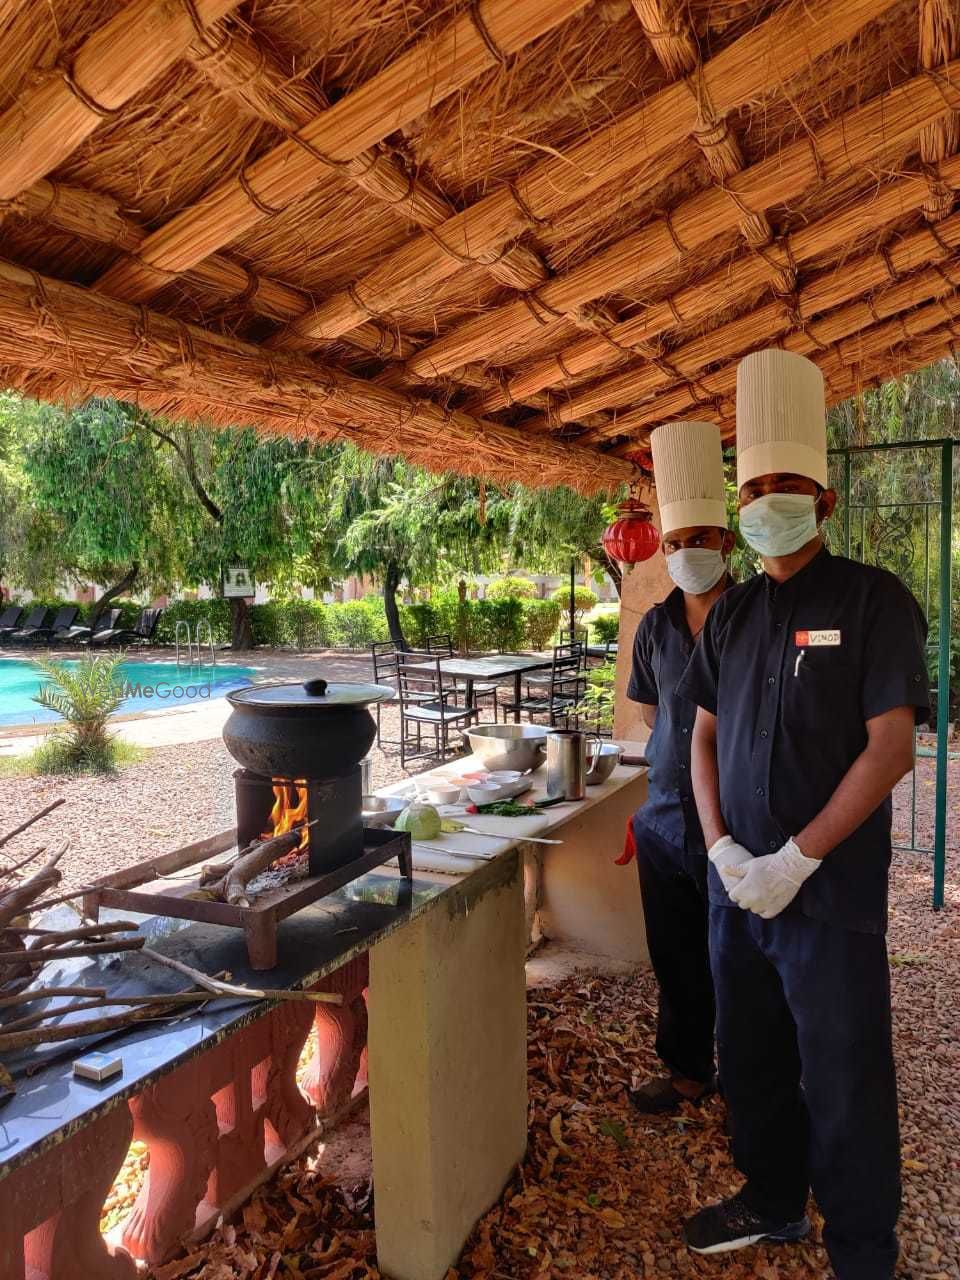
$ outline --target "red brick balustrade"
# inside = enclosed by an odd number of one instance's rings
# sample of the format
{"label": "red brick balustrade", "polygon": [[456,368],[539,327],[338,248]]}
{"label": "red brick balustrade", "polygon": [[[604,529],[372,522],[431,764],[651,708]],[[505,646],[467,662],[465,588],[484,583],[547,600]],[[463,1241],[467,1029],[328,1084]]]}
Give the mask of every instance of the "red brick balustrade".
{"label": "red brick balustrade", "polygon": [[[206,1227],[241,1204],[276,1165],[297,1154],[319,1123],[332,1120],[365,1084],[367,956],[363,954],[319,982],[320,989],[343,995],[343,1005],[285,1002],[151,1084],[139,1093],[0,1181],[0,1280],[135,1280],[134,1258],[156,1264],[171,1254],[183,1238]],[[110,1251],[99,1233],[100,1211],[133,1137],[143,1141],[149,1150],[149,1169],[135,1205],[120,1231],[120,1246]],[[299,1087],[296,1068],[312,1025],[316,1026],[317,1044]]]}

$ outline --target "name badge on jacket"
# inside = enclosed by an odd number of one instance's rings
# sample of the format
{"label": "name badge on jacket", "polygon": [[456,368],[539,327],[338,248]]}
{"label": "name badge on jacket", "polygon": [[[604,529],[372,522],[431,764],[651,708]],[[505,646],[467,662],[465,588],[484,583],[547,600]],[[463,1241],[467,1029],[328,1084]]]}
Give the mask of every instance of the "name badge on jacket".
{"label": "name badge on jacket", "polygon": [[795,634],[795,644],[798,648],[815,647],[836,647],[841,645],[841,631],[837,629],[819,629],[815,630],[797,630]]}

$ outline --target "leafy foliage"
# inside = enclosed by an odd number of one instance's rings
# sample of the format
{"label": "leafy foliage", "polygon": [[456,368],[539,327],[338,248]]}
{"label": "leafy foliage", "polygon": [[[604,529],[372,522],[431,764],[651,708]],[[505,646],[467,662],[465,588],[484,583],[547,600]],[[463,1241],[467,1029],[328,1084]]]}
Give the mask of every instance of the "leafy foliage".
{"label": "leafy foliage", "polygon": [[590,626],[598,643],[604,644],[616,642],[618,638],[620,616],[618,610],[596,614],[591,620]]}
{"label": "leafy foliage", "polygon": [[489,600],[496,600],[511,597],[519,599],[530,599],[536,596],[536,588],[534,583],[528,579],[512,576],[504,576],[488,584],[485,591],[485,598]]}
{"label": "leafy foliage", "polygon": [[[587,587],[577,585],[574,591],[575,617],[578,625],[583,621],[584,616],[592,610],[598,603],[598,596]],[[556,588],[551,594],[551,599],[557,602],[563,612],[568,613],[570,596],[569,585]]]}
{"label": "leafy foliage", "polygon": [[51,762],[56,761],[61,770],[97,772],[108,772],[115,766],[113,745],[106,723],[123,701],[124,691],[118,672],[124,658],[123,654],[110,655],[86,655],[76,665],[42,657],[33,663],[46,680],[34,700],[43,707],[60,715],[66,724],[56,731],[56,746],[51,755]]}
{"label": "leafy foliage", "polygon": [[585,728],[595,728],[599,731],[612,731],[614,718],[614,689],[616,666],[614,661],[608,661],[588,671],[586,690],[581,700],[577,705],[575,711]]}

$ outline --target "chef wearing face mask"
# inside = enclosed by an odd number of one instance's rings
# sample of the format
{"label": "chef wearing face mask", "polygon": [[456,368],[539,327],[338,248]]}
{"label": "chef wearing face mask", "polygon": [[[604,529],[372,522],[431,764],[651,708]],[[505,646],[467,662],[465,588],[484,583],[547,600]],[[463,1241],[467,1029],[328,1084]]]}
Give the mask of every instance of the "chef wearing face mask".
{"label": "chef wearing face mask", "polygon": [[707,859],[693,797],[690,773],[690,746],[696,707],[678,697],[675,689],[712,605],[729,586],[727,560],[734,538],[727,529],[721,440],[718,426],[704,422],[673,422],[654,430],[651,443],[667,570],[676,586],[667,599],[644,614],[636,633],[628,697],[641,704],[643,718],[652,731],[646,751],[651,763],[648,779],[648,799],[634,817],[633,826],[649,949],[659,988],[657,1050],[666,1070],[633,1092],[633,1103],[645,1113],[665,1112],[710,1093],[714,1087],[714,999],[707,944]]}
{"label": "chef wearing face mask", "polygon": [[818,530],[837,500],[828,485],[822,374],[812,362],[792,353],[769,349],[747,357],[738,369],[737,410],[740,523],[743,536],[761,555],[765,572],[726,593],[712,612],[679,689],[698,705],[692,757],[694,788],[710,860],[710,948],[717,1003],[717,1044],[736,1162],[746,1181],[736,1197],[703,1210],[685,1224],[686,1242],[700,1253],[722,1252],[765,1240],[795,1241],[807,1233],[806,1203],[811,1185],[825,1219],[824,1240],[838,1280],[892,1280],[897,1257],[895,1227],[899,1205],[899,1143],[885,931],[891,840],[891,789],[912,766],[914,726],[928,714],[924,618],[915,599],[892,573],[829,554]]}

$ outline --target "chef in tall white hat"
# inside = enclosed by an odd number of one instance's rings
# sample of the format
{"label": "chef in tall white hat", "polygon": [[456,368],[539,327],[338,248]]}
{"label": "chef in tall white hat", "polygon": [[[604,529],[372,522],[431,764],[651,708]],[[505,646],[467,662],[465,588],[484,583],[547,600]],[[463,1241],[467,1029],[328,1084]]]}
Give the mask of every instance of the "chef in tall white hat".
{"label": "chef in tall white hat", "polygon": [[742,536],[760,555],[764,572],[725,593],[711,613],[679,690],[698,705],[692,755],[694,788],[710,863],[710,933],[720,1071],[732,1124],[734,1157],[746,1183],[733,1199],[702,1209],[685,1227],[687,1242],[701,1253],[728,1251],[763,1239],[789,1241],[807,1234],[806,1204],[811,1185],[825,1219],[824,1239],[838,1280],[892,1280],[897,1258],[896,1224],[900,1196],[897,1110],[885,937],[892,787],[912,767],[914,726],[927,717],[926,622],[916,600],[893,574],[829,553],[820,530],[837,501],[828,480],[823,379],[813,362],[780,349],[750,354],[738,368],[737,404],[739,515]]}
{"label": "chef in tall white hat", "polygon": [[714,1037],[715,1009],[707,943],[707,860],[690,778],[690,747],[696,707],[677,696],[676,688],[710,609],[731,583],[726,564],[734,539],[728,529],[721,439],[718,427],[709,422],[687,421],[666,424],[652,432],[651,445],[667,569],[676,586],[664,601],[647,611],[637,628],[628,696],[641,704],[643,717],[652,731],[646,752],[651,762],[647,799],[632,821],[651,961],[659,984],[658,1052],[665,1070],[632,1092],[633,1103],[644,1113],[668,1111],[710,1094],[715,1088]]}

